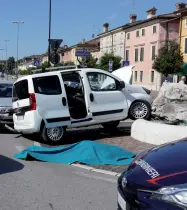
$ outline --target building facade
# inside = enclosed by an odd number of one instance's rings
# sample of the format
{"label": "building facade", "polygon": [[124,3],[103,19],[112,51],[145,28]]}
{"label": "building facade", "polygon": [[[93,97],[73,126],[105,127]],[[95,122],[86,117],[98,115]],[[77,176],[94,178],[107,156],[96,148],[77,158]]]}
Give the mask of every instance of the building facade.
{"label": "building facade", "polygon": [[184,63],[187,63],[187,10],[186,6],[187,4],[185,3],[178,3],[176,4],[177,10],[175,11],[176,17],[177,15],[180,19],[180,25],[179,29],[180,33],[179,34],[180,40],[179,40],[181,52],[183,55]]}
{"label": "building facade", "polygon": [[169,14],[156,16],[156,8],[153,8],[147,11],[147,19],[142,21],[137,22],[134,26],[127,27],[124,29],[126,34],[125,41],[125,60],[129,60],[131,65],[135,65],[133,72],[132,83],[134,84],[141,85],[148,88],[152,90],[159,90],[161,86],[162,82],[162,75],[154,70],[152,67],[155,58],[158,53],[159,49],[165,41],[167,39],[173,39],[178,40],[179,34],[179,21],[174,14]]}
{"label": "building facade", "polygon": [[99,58],[105,54],[106,53],[112,53],[116,56],[120,56],[123,60],[124,56],[124,48],[125,34],[123,30],[123,26],[116,28],[112,30],[109,30],[109,24],[107,23],[106,22],[103,26],[103,33],[98,35],[98,36],[100,39],[100,53]]}

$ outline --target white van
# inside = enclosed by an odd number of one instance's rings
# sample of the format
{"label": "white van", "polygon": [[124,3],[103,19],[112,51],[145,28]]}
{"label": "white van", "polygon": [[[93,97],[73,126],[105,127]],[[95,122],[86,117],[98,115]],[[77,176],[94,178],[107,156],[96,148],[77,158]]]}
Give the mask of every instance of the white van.
{"label": "white van", "polygon": [[81,127],[89,126],[98,124],[102,124],[106,128],[110,129],[118,127],[120,121],[128,117],[128,104],[123,90],[125,87],[125,83],[115,76],[103,70],[86,68],[82,69],[64,70],[30,75],[19,78],[14,84],[13,89],[13,106],[14,112],[13,117],[14,125],[14,129],[19,132],[25,134],[39,133],[44,141],[58,142],[62,140],[65,134],[66,128]]}
{"label": "white van", "polygon": [[[125,83],[109,73],[98,69],[91,69],[87,68],[83,69],[66,70],[35,74],[19,78],[14,84],[13,89],[13,105],[14,113],[13,117],[14,125],[14,129],[19,132],[25,134],[40,133],[43,140],[57,142],[63,139],[66,128],[81,127],[98,124],[102,124],[106,128],[113,128],[117,127],[120,121],[128,117],[128,108],[127,101],[122,90],[125,86]],[[73,84],[79,84],[77,85],[71,85]]]}

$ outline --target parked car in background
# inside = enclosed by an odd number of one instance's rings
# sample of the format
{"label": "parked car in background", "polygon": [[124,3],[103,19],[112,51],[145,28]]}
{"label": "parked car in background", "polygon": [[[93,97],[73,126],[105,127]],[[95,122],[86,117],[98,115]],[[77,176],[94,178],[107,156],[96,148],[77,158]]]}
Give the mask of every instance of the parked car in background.
{"label": "parked car in background", "polygon": [[4,126],[5,124],[12,125],[13,123],[13,116],[12,99],[12,93],[13,81],[1,80],[0,81],[0,126]]}
{"label": "parked car in background", "polygon": [[126,210],[128,209],[133,210],[137,209],[148,210],[180,210],[187,209],[187,166],[186,162],[187,156],[187,138],[182,140],[159,146],[143,152],[136,156],[136,157],[127,169],[127,170],[122,173],[118,180],[118,210]]}

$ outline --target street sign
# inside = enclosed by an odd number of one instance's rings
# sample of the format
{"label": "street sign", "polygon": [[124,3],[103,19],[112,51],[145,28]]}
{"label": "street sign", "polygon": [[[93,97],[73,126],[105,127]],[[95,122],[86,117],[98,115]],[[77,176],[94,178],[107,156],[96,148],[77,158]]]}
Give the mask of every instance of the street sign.
{"label": "street sign", "polygon": [[113,61],[109,61],[109,71],[112,72],[113,70]]}
{"label": "street sign", "polygon": [[63,39],[50,39],[50,45],[52,52],[54,50],[58,50],[58,49],[63,41]]}
{"label": "street sign", "polygon": [[130,65],[130,61],[123,61],[123,67],[128,66]]}
{"label": "street sign", "polygon": [[89,50],[89,49],[84,48],[82,49],[76,49],[75,56],[80,57],[90,57],[91,55],[90,51]]}
{"label": "street sign", "polygon": [[38,60],[34,59],[34,66],[40,66],[40,60]]}

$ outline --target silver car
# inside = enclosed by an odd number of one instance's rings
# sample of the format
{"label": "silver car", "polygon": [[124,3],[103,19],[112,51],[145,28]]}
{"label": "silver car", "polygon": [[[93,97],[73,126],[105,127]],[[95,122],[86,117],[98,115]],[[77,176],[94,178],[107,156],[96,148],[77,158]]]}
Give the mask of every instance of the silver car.
{"label": "silver car", "polygon": [[12,99],[12,93],[13,81],[1,80],[0,81],[0,126],[7,124],[9,125],[13,124],[13,116]]}

